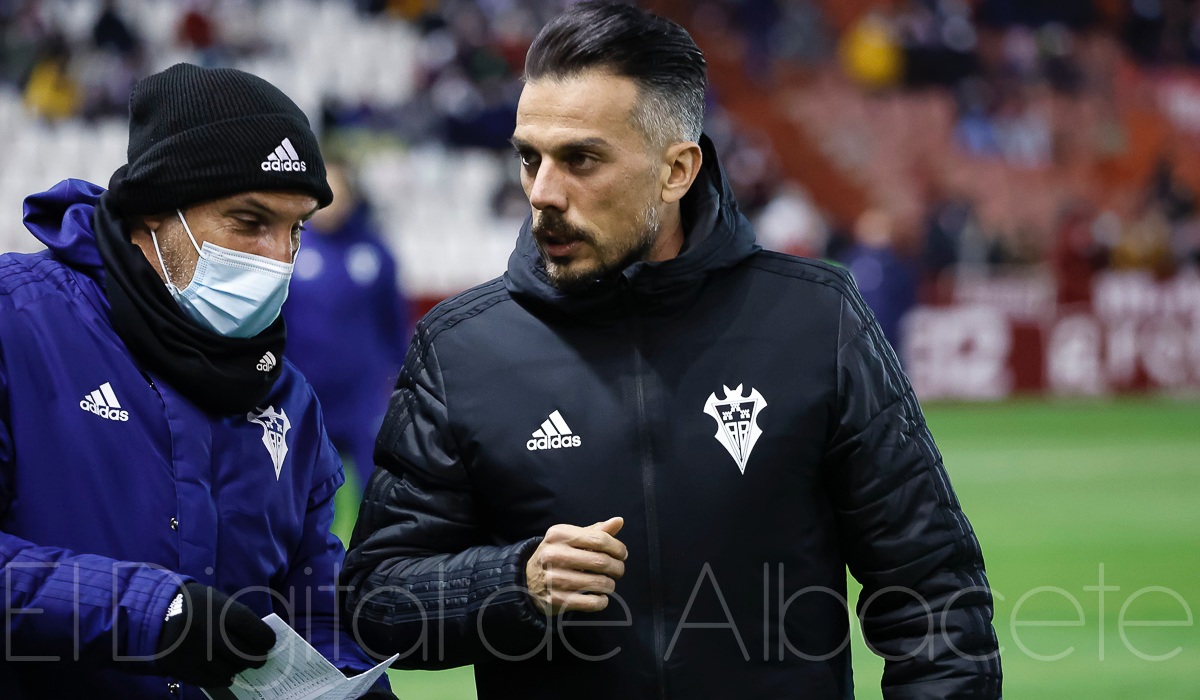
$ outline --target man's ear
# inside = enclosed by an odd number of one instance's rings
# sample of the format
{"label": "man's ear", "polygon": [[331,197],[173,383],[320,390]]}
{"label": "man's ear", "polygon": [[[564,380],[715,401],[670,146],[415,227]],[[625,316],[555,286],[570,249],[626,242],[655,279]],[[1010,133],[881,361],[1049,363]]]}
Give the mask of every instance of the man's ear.
{"label": "man's ear", "polygon": [[682,141],[669,146],[665,155],[665,164],[668,169],[662,192],[663,201],[667,203],[676,203],[686,194],[698,175],[702,164],[702,153],[698,144],[691,141]]}

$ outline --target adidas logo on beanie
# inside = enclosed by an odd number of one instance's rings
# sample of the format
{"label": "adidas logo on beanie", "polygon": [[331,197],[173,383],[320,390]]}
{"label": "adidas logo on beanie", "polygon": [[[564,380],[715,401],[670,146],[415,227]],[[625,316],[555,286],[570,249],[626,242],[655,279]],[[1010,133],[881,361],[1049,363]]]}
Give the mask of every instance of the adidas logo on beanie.
{"label": "adidas logo on beanie", "polygon": [[128,162],[114,173],[108,185],[117,204],[125,214],[154,214],[247,191],[264,190],[289,190],[310,193],[322,208],[333,201],[317,140],[303,111],[279,89],[255,75],[228,68],[209,69],[182,63],[137,82],[131,93]]}

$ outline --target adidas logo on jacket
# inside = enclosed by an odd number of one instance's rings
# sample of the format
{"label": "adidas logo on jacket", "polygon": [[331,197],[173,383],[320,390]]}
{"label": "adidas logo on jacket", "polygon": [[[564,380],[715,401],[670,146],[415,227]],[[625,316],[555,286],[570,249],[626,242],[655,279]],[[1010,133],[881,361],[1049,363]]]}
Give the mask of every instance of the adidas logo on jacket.
{"label": "adidas logo on jacket", "polygon": [[527,449],[531,451],[576,447],[581,446],[581,437],[572,433],[559,411],[555,410],[541,426],[538,430],[534,431],[531,439],[526,442]]}

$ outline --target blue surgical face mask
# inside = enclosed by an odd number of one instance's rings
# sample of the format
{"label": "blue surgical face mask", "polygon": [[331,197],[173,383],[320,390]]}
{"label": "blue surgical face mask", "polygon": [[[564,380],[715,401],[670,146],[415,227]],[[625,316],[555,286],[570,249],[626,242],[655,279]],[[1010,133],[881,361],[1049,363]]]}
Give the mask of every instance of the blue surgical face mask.
{"label": "blue surgical face mask", "polygon": [[247,338],[258,335],[275,321],[287,296],[293,264],[280,262],[261,256],[227,249],[205,241],[202,246],[198,245],[181,211],[177,210],[177,214],[199,257],[191,282],[181,291],[171,281],[158,244],[155,232],[151,231],[152,241],[167,281],[167,287],[182,309],[200,325],[226,337]]}

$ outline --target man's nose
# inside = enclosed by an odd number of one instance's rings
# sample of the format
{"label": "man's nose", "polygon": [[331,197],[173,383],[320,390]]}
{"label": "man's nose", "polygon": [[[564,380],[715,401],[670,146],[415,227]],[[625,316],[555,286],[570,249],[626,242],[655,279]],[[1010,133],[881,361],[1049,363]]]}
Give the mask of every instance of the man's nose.
{"label": "man's nose", "polygon": [[295,255],[295,239],[291,228],[281,225],[272,230],[271,234],[259,254],[276,261],[284,263],[293,263]]}
{"label": "man's nose", "polygon": [[551,208],[564,212],[567,208],[566,185],[561,169],[552,162],[544,162],[539,168],[533,179],[529,193],[529,201],[533,208],[540,211]]}

